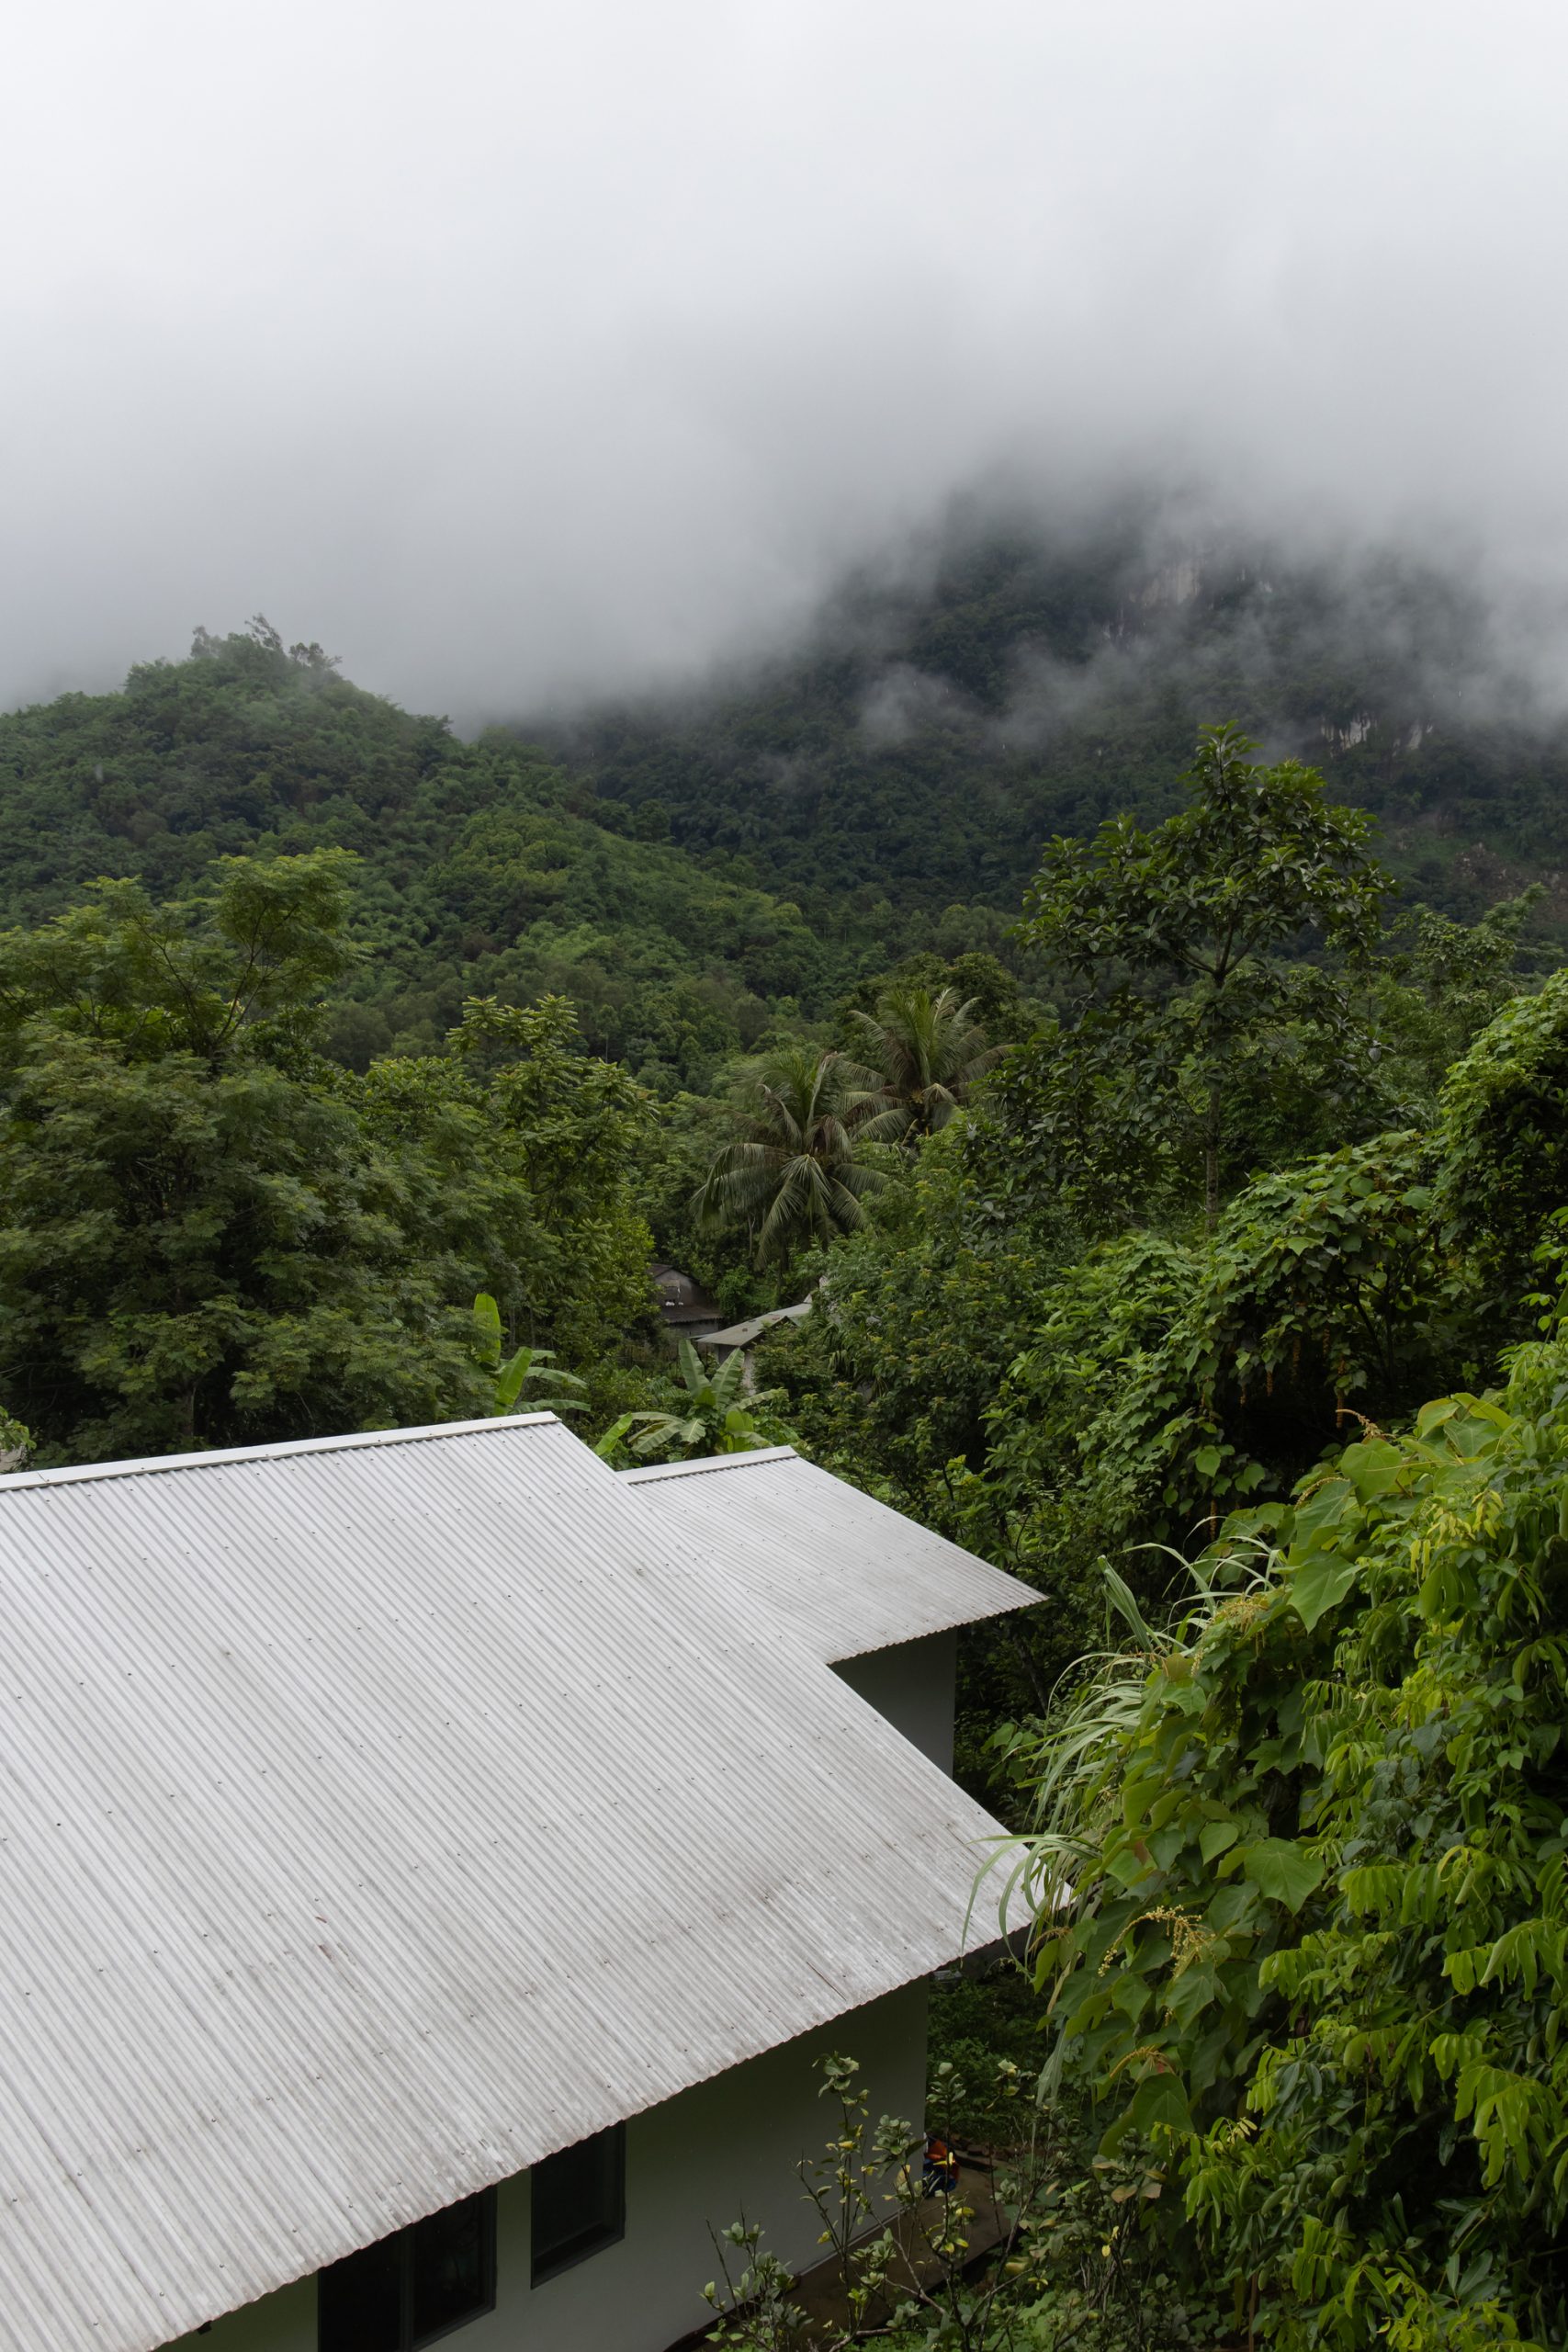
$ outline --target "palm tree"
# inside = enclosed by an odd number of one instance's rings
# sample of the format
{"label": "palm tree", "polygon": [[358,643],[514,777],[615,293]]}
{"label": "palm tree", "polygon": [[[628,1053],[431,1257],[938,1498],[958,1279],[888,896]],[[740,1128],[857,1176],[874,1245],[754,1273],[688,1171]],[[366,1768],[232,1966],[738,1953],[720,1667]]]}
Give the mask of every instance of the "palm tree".
{"label": "palm tree", "polygon": [[743,1085],[739,1102],[741,1132],[721,1148],[693,1201],[700,1220],[710,1227],[744,1222],[755,1228],[758,1261],[785,1260],[803,1243],[824,1242],[861,1223],[863,1199],[886,1182],[886,1174],[864,1155],[869,1124],[881,1104],[878,1076],[840,1053],[798,1045],[782,1049],[757,1067]]}
{"label": "palm tree", "polygon": [[870,1140],[916,1143],[945,1125],[978,1078],[998,1060],[1001,1048],[989,1046],[975,1017],[976,999],[959,1002],[955,989],[945,986],[934,994],[918,986],[894,984],[880,999],[874,1014],[858,1012],[851,1017],[863,1042],[866,1057],[882,1075],[877,1107],[861,1130]]}

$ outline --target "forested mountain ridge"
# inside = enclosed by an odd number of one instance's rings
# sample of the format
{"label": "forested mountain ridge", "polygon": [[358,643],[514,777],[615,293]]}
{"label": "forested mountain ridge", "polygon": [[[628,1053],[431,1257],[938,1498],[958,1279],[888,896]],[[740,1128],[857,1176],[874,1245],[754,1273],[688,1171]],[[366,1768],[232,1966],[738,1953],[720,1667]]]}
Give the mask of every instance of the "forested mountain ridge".
{"label": "forested mountain ridge", "polygon": [[849,584],[824,613],[811,643],[697,699],[602,708],[564,726],[523,725],[635,811],[655,802],[683,846],[730,848],[757,859],[820,925],[847,905],[869,919],[897,911],[918,947],[951,904],[979,906],[969,944],[983,944],[984,910],[1014,910],[1045,836],[1085,832],[1122,808],[1148,820],[1169,814],[1197,726],[1220,715],[1236,719],[1277,757],[1291,753],[1323,770],[1334,794],[1378,816],[1384,854],[1410,892],[1466,921],[1527,880],[1543,881],[1557,922],[1568,914],[1568,729],[1533,724],[1480,599],[1453,579],[1409,560],[1316,567],[1258,548],[1152,545],[1143,517],[1127,515],[1074,541],[974,531],[947,538],[911,581],[867,575]]}
{"label": "forested mountain ridge", "polygon": [[360,1068],[376,1053],[434,1047],[471,995],[568,995],[592,1048],[623,1060],[658,1091],[709,1085],[720,1065],[782,1021],[820,1019],[854,981],[912,953],[1002,952],[1045,837],[1086,833],[1117,809],[1156,820],[1174,808],[1197,724],[1221,715],[1322,769],[1335,795],[1372,811],[1403,890],[1466,921],[1530,880],[1544,884],[1549,928],[1568,922],[1568,734],[1498,714],[1496,664],[1481,605],[1450,579],[1393,562],[1339,573],[1270,561],[1257,550],[1155,549],[1136,515],[1070,542],[992,533],[949,537],[917,578],[862,577],[842,588],[806,647],[683,703],[597,707],[568,722],[536,717],[464,743],[442,718],[410,714],[346,681],[317,645],[288,647],[265,622],[221,639],[198,630],[190,659],[139,665],[118,694],[78,695],[0,717],[0,918],[32,922],[60,910],[97,876],[135,876],[160,899],[191,887],[220,854],[344,845],[359,854],[355,925],[367,955],[331,1024],[330,1048]]}
{"label": "forested mountain ridge", "polygon": [[99,876],[139,878],[156,900],[191,888],[220,855],[341,847],[357,854],[354,929],[363,953],[329,1032],[331,1049],[361,1068],[374,1053],[434,1048],[472,995],[523,1001],[554,990],[576,1003],[587,1044],[644,1073],[656,1089],[706,1082],[720,1061],[755,1041],[773,1012],[819,1011],[855,972],[870,927],[840,924],[831,948],[724,849],[699,856],[657,841],[658,819],[597,801],[590,787],[504,737],[461,743],[443,720],[412,715],[345,681],[317,646],[288,648],[260,622],[247,634],[197,638],[191,659],[137,667],[118,694],[72,695],[0,718],[0,918],[32,924],[62,910]]}

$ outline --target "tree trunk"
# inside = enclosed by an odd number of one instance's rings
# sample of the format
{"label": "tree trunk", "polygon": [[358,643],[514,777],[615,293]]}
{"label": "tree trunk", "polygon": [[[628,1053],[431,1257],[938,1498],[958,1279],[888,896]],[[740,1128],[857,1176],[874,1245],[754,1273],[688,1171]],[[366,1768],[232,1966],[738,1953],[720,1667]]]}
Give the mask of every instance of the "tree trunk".
{"label": "tree trunk", "polygon": [[1031,1646],[1014,1617],[1010,1616],[1006,1621],[1008,1633],[1023,1670],[1031,1685],[1043,1715],[1049,1712],[1053,1694],[1041,1675]]}

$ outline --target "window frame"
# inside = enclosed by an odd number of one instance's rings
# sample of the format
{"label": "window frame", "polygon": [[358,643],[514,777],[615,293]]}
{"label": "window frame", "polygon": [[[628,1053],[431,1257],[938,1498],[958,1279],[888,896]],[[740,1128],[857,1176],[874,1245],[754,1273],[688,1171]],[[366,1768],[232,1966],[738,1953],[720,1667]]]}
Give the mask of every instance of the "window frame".
{"label": "window frame", "polygon": [[[530,2289],[536,2289],[626,2238],[626,2126],[623,2120],[541,2160],[530,2169]],[[614,2152],[614,2190],[611,2201],[611,2219],[589,2233],[581,2234],[542,2261],[538,2256],[536,2221],[536,2182],[541,2172],[559,2156],[567,2156],[599,2143],[610,2143]]]}
{"label": "window frame", "polygon": [[[492,2184],[468,2199],[454,2199],[454,2206],[477,2201],[480,2211],[481,2301],[460,2318],[417,2335],[412,2333],[413,2293],[412,2257],[415,2234],[421,2223],[454,2208],[441,2208],[372,2245],[394,2244],[399,2249],[399,2338],[397,2352],[421,2352],[480,2318],[493,2313],[497,2307],[497,2187]],[[333,2352],[322,2340],[320,2282],[325,2272],[318,2272],[316,2352]]]}

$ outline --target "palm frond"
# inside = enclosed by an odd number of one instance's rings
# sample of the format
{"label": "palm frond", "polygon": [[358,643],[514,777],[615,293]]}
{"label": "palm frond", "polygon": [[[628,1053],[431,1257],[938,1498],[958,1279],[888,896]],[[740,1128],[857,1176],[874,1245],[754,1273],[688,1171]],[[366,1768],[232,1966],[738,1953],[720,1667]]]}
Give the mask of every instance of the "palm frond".
{"label": "palm frond", "polygon": [[886,1180],[883,1171],[866,1170],[861,1153],[882,1138],[865,1132],[886,1108],[880,1073],[840,1053],[793,1046],[750,1069],[737,1100],[738,1134],[719,1150],[692,1200],[698,1220],[708,1228],[744,1222],[756,1227],[758,1260],[786,1260],[803,1244],[826,1240],[861,1221],[860,1197]]}
{"label": "palm frond", "polygon": [[[879,1074],[880,1114],[869,1108],[863,1116],[880,1121],[879,1139],[909,1139],[934,1132],[947,1123],[975,1080],[997,1059],[999,1049],[989,1046],[976,1019],[976,1000],[959,1001],[951,987],[936,991],[899,985],[886,990],[874,1014],[857,1011],[852,1021]],[[901,1130],[887,1114],[901,1111],[904,1115]]]}

